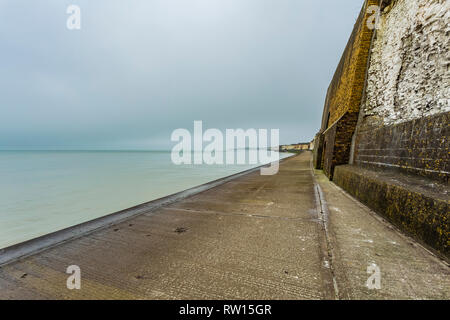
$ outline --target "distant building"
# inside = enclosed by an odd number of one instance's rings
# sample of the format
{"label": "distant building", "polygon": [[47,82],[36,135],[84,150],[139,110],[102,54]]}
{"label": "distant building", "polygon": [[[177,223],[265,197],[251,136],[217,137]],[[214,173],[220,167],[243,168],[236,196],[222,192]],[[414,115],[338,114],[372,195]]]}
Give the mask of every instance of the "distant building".
{"label": "distant building", "polygon": [[291,152],[295,151],[310,150],[311,150],[311,143],[307,142],[309,143],[300,143],[288,145],[280,145],[279,150],[279,151],[283,152],[287,152],[291,151]]}

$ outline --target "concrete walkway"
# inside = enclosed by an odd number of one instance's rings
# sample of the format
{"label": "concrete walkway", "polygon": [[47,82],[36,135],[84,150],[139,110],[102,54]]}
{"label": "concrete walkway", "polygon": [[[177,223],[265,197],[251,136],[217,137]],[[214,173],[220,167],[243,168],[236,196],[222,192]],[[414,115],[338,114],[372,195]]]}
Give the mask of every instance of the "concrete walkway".
{"label": "concrete walkway", "polygon": [[[384,299],[450,298],[450,270],[448,266],[410,239],[404,236],[327,180],[322,174],[311,170],[310,163],[311,154],[307,152],[282,162],[279,173],[274,176],[261,176],[258,171],[237,178],[224,184],[175,203],[145,213],[121,223],[83,236],[18,261],[7,264],[0,268],[0,299],[336,299]],[[78,265],[81,269],[81,290],[68,290],[66,286],[68,265]],[[369,290],[366,285],[368,277],[367,266],[374,264],[380,269],[381,290]]]}

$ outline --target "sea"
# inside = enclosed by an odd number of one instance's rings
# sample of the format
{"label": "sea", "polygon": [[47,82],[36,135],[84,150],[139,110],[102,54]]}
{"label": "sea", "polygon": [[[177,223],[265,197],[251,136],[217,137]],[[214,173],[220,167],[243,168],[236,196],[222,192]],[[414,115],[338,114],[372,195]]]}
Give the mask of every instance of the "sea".
{"label": "sea", "polygon": [[[205,165],[175,165],[171,160],[171,153],[167,151],[0,151],[0,249],[109,214],[175,193],[261,165]],[[279,153],[281,159],[291,155],[286,153]]]}

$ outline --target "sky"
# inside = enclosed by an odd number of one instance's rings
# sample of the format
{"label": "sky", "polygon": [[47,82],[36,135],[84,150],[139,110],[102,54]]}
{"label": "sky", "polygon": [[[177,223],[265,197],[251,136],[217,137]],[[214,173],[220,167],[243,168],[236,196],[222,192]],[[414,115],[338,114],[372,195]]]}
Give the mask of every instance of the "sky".
{"label": "sky", "polygon": [[[319,129],[326,92],[362,6],[363,0],[139,0],[0,0],[0,149],[134,149],[157,150],[170,149],[174,143],[170,141],[171,132],[179,127],[193,131],[193,120],[202,120],[204,129],[279,129],[281,144],[310,141]],[[81,30],[69,30],[65,24],[70,15],[65,11],[70,4],[78,5],[81,11]]]}

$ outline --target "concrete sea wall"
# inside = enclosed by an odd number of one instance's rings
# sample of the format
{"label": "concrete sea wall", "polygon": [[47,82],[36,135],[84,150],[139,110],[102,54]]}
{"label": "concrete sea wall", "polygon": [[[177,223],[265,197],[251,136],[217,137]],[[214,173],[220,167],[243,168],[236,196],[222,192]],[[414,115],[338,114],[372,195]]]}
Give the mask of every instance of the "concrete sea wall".
{"label": "concrete sea wall", "polygon": [[362,165],[371,165],[400,170],[437,179],[448,183],[449,171],[449,144],[450,80],[450,2],[437,0],[399,0],[393,2],[383,10],[372,48],[365,98],[361,105],[361,114],[355,148],[355,162]]}
{"label": "concrete sea wall", "polygon": [[[362,8],[351,35],[329,87],[327,93],[320,132],[322,136],[315,143],[316,151],[314,162],[317,168],[323,168],[325,173],[328,177],[332,177],[335,165],[344,164],[348,162],[352,136],[354,132],[359,111],[366,76],[367,62],[373,34],[373,28],[367,28],[368,21],[373,15],[368,9],[372,6],[379,4],[379,0],[366,0]],[[323,158],[318,157],[319,153]],[[339,141],[335,144],[333,141]]]}
{"label": "concrete sea wall", "polygon": [[[390,0],[372,1],[366,0],[352,34],[327,92],[320,131],[315,137],[314,166],[318,169],[323,169],[326,175],[344,189],[407,233],[446,258],[450,257],[450,195],[449,181],[450,169],[450,69],[450,1],[438,0]],[[376,30],[367,24],[373,5],[381,10]]]}

